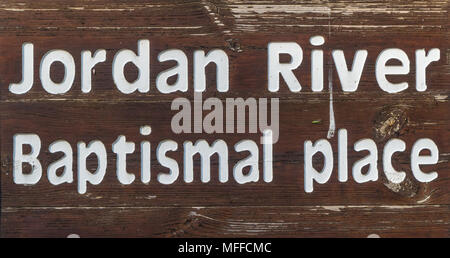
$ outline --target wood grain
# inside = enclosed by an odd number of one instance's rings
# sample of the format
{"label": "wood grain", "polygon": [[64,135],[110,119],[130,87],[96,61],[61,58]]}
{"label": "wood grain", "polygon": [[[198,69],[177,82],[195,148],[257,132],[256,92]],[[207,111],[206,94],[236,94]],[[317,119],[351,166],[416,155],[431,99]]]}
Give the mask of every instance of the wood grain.
{"label": "wood grain", "polygon": [[[371,233],[385,237],[449,237],[450,110],[449,97],[450,66],[448,1],[287,1],[194,0],[190,1],[109,1],[105,0],[85,1],[0,1],[0,237],[65,237],[72,233],[85,237],[365,237]],[[261,134],[206,134],[178,135],[171,132],[170,121],[175,112],[170,110],[171,101],[178,96],[193,99],[192,55],[196,49],[208,50],[222,48],[230,58],[230,91],[219,94],[215,88],[215,74],[213,69],[207,69],[207,89],[203,97],[234,98],[280,98],[280,140],[274,147],[274,181],[240,185],[233,181],[231,172],[229,182],[221,184],[217,176],[217,158],[212,159],[211,182],[204,184],[199,181],[199,163],[196,159],[194,183],[185,184],[181,176],[173,185],[165,186],[157,183],[156,174],[166,171],[158,163],[152,151],[152,181],[147,186],[138,180],[129,186],[120,185],[115,174],[115,157],[111,151],[111,144],[120,134],[137,143],[143,139],[138,128],[150,123],[153,133],[145,139],[151,141],[153,152],[160,140],[173,139],[180,145],[185,141],[225,139],[230,149],[230,167],[245,156],[232,151],[233,144],[243,139],[258,139]],[[337,162],[330,181],[323,185],[315,184],[313,194],[305,193],[303,187],[303,141],[326,138],[329,124],[329,92],[311,92],[310,57],[312,48],[308,38],[320,34],[327,40],[323,47],[326,65],[331,63],[330,52],[334,49],[343,49],[349,65],[357,49],[366,49],[369,53],[358,90],[353,93],[343,93],[336,70],[330,64],[325,69],[332,69],[334,111],[337,128],[347,128],[349,135],[349,165],[365,155],[353,152],[353,143],[362,138],[375,138],[380,155],[385,142],[392,138],[400,138],[408,144],[405,152],[394,156],[394,167],[407,172],[407,180],[400,185],[390,184],[383,175],[381,157],[378,164],[380,180],[359,185],[350,177],[347,183],[337,181]],[[44,168],[58,156],[48,152],[48,145],[59,138],[69,141],[75,150],[77,142],[98,139],[104,142],[108,151],[108,168],[104,181],[98,186],[88,185],[88,194],[78,195],[75,183],[52,187],[45,176],[34,186],[14,185],[12,175],[12,136],[18,132],[39,134],[43,147],[40,157]],[[112,58],[118,50],[126,48],[136,51],[138,39],[149,39],[151,43],[150,93],[121,94],[114,85],[111,73]],[[270,93],[267,89],[267,43],[276,41],[298,42],[304,49],[304,63],[294,72],[304,88],[298,93],[291,93],[283,83],[278,93]],[[75,59],[77,73],[71,91],[57,96],[44,92],[39,79],[39,61],[51,48],[68,50]],[[385,48],[402,48],[411,60],[411,71],[408,75],[395,77],[392,81],[407,81],[410,87],[401,93],[389,94],[379,89],[375,76],[375,62],[379,53]],[[156,90],[155,80],[158,73],[171,67],[173,63],[158,63],[158,52],[176,47],[186,53],[189,63],[189,91],[185,93],[162,94]],[[440,173],[438,179],[426,184],[417,182],[412,175],[409,165],[410,149],[415,140],[427,137],[435,141],[440,149],[439,163],[423,169]],[[20,81],[22,74],[21,47],[24,42],[31,42],[35,45],[34,87],[25,95],[14,95],[8,91],[8,83]],[[80,88],[80,57],[83,50],[94,51],[101,48],[107,50],[107,61],[96,66],[90,94],[83,94]],[[427,71],[427,92],[415,91],[415,49],[440,48],[441,59],[431,64]],[[381,135],[375,129],[388,118],[387,111],[400,111],[405,122],[400,129]],[[128,156],[128,170],[139,176],[139,151]],[[63,79],[64,71],[60,65],[52,68],[52,79]],[[126,71],[128,77],[137,76],[136,69],[128,67]],[[331,141],[337,161],[337,140],[335,136]],[[173,154],[182,167],[182,151]],[[320,166],[321,160],[317,158],[315,165]]]}
{"label": "wood grain", "polygon": [[221,237],[357,237],[364,238],[375,234],[381,237],[448,237],[449,205],[422,205],[420,206],[315,206],[279,207],[275,206],[265,207],[187,207],[180,208],[124,207],[109,208],[105,207],[84,207],[76,208],[70,207],[58,208],[44,207],[36,209],[32,208],[7,208],[3,210],[4,230],[11,237],[66,237],[71,234],[76,234],[82,237]]}
{"label": "wood grain", "polygon": [[[356,204],[380,204],[387,203],[408,204],[427,199],[427,203],[446,204],[449,197],[446,188],[449,179],[448,154],[450,150],[449,142],[437,142],[441,152],[439,164],[423,167],[428,171],[439,171],[439,179],[427,184],[415,183],[415,188],[409,189],[414,198],[405,197],[392,192],[382,180],[364,184],[354,183],[350,171],[349,181],[345,183],[337,183],[337,154],[335,154],[335,168],[331,181],[323,185],[315,184],[316,190],[313,194],[305,194],[303,187],[303,141],[325,138],[328,130],[328,122],[313,125],[312,121],[320,119],[327,120],[328,102],[308,102],[300,105],[298,101],[284,102],[280,109],[280,139],[274,146],[274,181],[270,183],[262,182],[240,185],[235,182],[230,168],[228,183],[219,183],[217,157],[212,157],[211,182],[201,184],[199,161],[196,157],[194,182],[189,184],[184,183],[182,174],[173,185],[165,186],[157,182],[156,177],[158,173],[167,173],[167,169],[159,165],[155,152],[157,146],[163,139],[172,139],[178,142],[179,150],[169,155],[178,161],[182,173],[183,163],[183,142],[187,140],[194,142],[199,139],[206,139],[210,144],[217,139],[226,139],[229,146],[229,167],[232,168],[237,161],[246,157],[246,153],[236,153],[233,149],[234,144],[243,139],[254,139],[257,143],[261,134],[173,134],[170,129],[170,120],[177,111],[170,111],[170,103],[129,102],[122,104],[114,102],[86,103],[58,101],[40,103],[7,103],[1,116],[4,126],[1,134],[4,138],[2,146],[4,206],[47,206],[51,198],[51,204],[76,206],[94,202],[102,205],[137,206],[156,205],[267,205],[268,199],[273,205]],[[91,198],[79,196],[76,183],[52,187],[45,176],[37,185],[31,186],[14,185],[12,175],[12,138],[14,133],[38,133],[42,142],[42,151],[39,157],[45,172],[48,165],[61,155],[47,152],[49,144],[59,139],[64,139],[71,143],[76,161],[76,143],[80,141],[88,142],[95,139],[102,140],[108,151],[108,169],[103,184],[88,187]],[[448,128],[448,119],[437,124],[431,123],[428,116],[415,115],[425,108],[431,113],[446,113],[447,106],[435,101],[425,106],[417,107],[413,104],[408,107],[409,121],[399,134],[399,138],[407,142],[407,151],[394,157],[396,167],[408,172],[408,176],[413,179],[410,167],[410,151],[413,143],[420,137],[427,137],[433,139],[444,139],[449,132],[438,128]],[[340,125],[349,130],[349,165],[367,154],[353,151],[353,143],[360,139],[376,137],[376,133],[366,129],[373,127],[376,116],[385,104],[378,102],[352,102],[336,106],[336,118]],[[149,140],[152,144],[152,180],[148,186],[140,182],[140,149],[127,157],[127,170],[136,175],[136,182],[125,187],[118,182],[116,174],[116,156],[111,150],[111,145],[119,135],[125,135],[129,141],[138,143],[143,140]],[[139,134],[139,126],[149,123],[152,127],[152,134],[145,138]],[[381,158],[378,166],[380,177],[383,177]],[[385,145],[381,141],[378,145],[380,156]],[[337,153],[337,139],[333,139],[333,148]],[[147,195],[155,196],[154,200],[146,200]],[[90,160],[94,166],[97,162],[94,156]],[[316,159],[317,168],[321,161]],[[260,145],[260,157],[262,157],[262,149]],[[13,198],[20,195],[24,198]],[[34,112],[30,113],[30,106]]]}

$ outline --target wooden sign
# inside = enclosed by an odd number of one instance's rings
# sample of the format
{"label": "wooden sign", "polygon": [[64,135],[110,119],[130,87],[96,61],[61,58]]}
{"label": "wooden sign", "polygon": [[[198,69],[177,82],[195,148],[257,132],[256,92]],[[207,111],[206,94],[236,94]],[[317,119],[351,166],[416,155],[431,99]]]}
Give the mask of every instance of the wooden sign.
{"label": "wooden sign", "polygon": [[346,1],[279,1],[247,2],[235,0],[191,1],[4,1],[0,6],[0,61],[1,237],[368,237],[449,237],[450,63],[447,1],[350,2]]}

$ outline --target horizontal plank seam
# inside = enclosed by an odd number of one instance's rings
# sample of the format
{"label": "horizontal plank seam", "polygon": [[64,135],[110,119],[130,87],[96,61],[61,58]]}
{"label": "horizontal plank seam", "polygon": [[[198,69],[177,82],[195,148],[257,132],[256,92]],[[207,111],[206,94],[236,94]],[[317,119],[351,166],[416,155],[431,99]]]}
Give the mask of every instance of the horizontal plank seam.
{"label": "horizontal plank seam", "polygon": [[249,206],[222,206],[218,205],[212,206],[148,206],[74,206],[54,207],[50,206],[30,207],[2,207],[2,211],[15,210],[44,210],[53,209],[57,210],[78,209],[217,209],[230,208],[234,209],[247,208],[303,208],[307,209],[328,208],[332,208],[334,207],[344,209],[378,208],[391,209],[403,209],[426,208],[442,208],[449,207],[450,209],[450,204],[439,204],[427,205],[416,204],[414,205],[318,205],[314,206],[308,205],[302,206],[304,205],[276,206],[257,206],[253,205]]}

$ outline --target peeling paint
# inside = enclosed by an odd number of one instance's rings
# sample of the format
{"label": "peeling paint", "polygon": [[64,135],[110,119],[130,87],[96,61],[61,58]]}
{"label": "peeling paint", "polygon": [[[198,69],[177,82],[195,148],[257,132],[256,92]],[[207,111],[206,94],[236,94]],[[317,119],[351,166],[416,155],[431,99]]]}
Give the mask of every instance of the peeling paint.
{"label": "peeling paint", "polygon": [[448,100],[448,95],[437,94],[439,95],[435,95],[434,97],[436,101],[441,102],[447,102]]}
{"label": "peeling paint", "polygon": [[320,206],[324,209],[332,211],[338,212],[342,211],[340,210],[346,207],[344,206]]}

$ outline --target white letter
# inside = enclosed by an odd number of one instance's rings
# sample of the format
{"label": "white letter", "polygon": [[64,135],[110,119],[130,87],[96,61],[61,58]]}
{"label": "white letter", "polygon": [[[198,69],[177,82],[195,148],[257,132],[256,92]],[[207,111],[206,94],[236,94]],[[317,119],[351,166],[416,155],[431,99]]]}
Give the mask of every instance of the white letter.
{"label": "white letter", "polygon": [[[188,88],[188,61],[186,56],[184,52],[177,49],[167,50],[160,53],[158,57],[159,62],[163,62],[173,60],[177,62],[177,66],[169,69],[158,74],[156,81],[156,86],[158,90],[162,93],[170,93],[178,91],[186,92]],[[173,85],[168,85],[167,81],[169,77],[178,75],[177,80]]]}
{"label": "white letter", "polygon": [[347,65],[344,54],[343,50],[333,50],[332,53],[333,58],[342,88],[344,92],[353,92],[357,90],[362,73],[368,53],[368,50],[360,50],[356,51],[351,71],[347,70]]}
{"label": "white letter", "polygon": [[[35,134],[17,134],[13,136],[13,176],[15,184],[24,184],[29,185],[36,184],[40,179],[42,175],[42,168],[41,164],[37,158],[40,152],[41,142],[39,136]],[[31,165],[31,174],[23,174],[22,169],[22,163],[27,163]],[[23,145],[31,145],[31,152],[28,154],[23,154]]]}
{"label": "white letter", "polygon": [[[63,94],[70,90],[72,86],[75,76],[75,64],[74,60],[72,56],[69,52],[62,50],[53,50],[46,53],[42,59],[40,69],[40,77],[43,88],[49,93],[54,94]],[[63,81],[60,83],[54,83],[50,77],[50,66],[55,62],[60,62],[64,65],[65,69],[65,75]]]}
{"label": "white letter", "polygon": [[[386,75],[404,75],[409,73],[410,66],[410,62],[408,56],[403,50],[394,48],[392,49],[387,49],[381,52],[378,57],[376,61],[376,78],[379,85],[381,89],[389,93],[395,93],[400,92],[408,88],[408,82],[396,83],[391,83],[386,79]],[[401,66],[387,66],[386,63],[391,59],[396,59],[401,62]]]}
{"label": "white letter", "polygon": [[210,159],[213,154],[217,153],[219,157],[219,181],[223,183],[228,181],[228,151],[227,144],[222,140],[216,140],[210,147],[206,140],[198,140],[194,145],[189,141],[184,142],[184,178],[185,182],[189,183],[193,181],[193,158],[196,153],[200,154],[201,158],[201,182],[206,183],[210,181]]}
{"label": "white letter", "polygon": [[146,141],[142,141],[141,144],[141,181],[145,184],[149,183],[151,179],[151,146],[150,142]]}
{"label": "white letter", "polygon": [[[78,193],[82,194],[86,193],[87,185],[87,181],[94,185],[100,184],[105,176],[107,164],[107,155],[106,150],[104,144],[100,141],[96,140],[90,142],[88,146],[83,142],[78,142]],[[98,161],[98,165],[95,173],[91,173],[87,168],[86,163],[87,158],[92,154],[95,154]]]}
{"label": "white letter", "polygon": [[346,182],[348,179],[348,162],[347,157],[348,159],[347,146],[347,140],[348,138],[346,129],[340,129],[338,132],[338,178],[340,182]]}
{"label": "white letter", "polygon": [[[331,145],[327,140],[323,139],[316,141],[314,146],[311,141],[305,141],[304,146],[304,184],[305,192],[309,193],[313,191],[313,180],[321,184],[326,183],[329,179],[331,175],[333,168],[333,153]],[[312,162],[312,158],[317,152],[321,152],[324,157],[324,166],[321,172],[318,172],[313,166]]]}
{"label": "white letter", "polygon": [[216,65],[216,80],[217,90],[220,92],[227,92],[229,87],[229,62],[227,54],[223,50],[218,49],[210,51],[205,57],[205,52],[201,50],[194,51],[194,90],[197,92],[201,92],[205,91],[206,87],[205,68],[209,63],[214,62]]}
{"label": "white letter", "polygon": [[[421,165],[437,164],[439,157],[439,151],[437,145],[430,139],[418,139],[414,144],[411,153],[411,168],[414,175],[416,179],[420,182],[425,183],[430,182],[437,178],[438,176],[437,172],[424,173],[420,168],[420,164]],[[420,152],[425,149],[427,149],[431,152],[429,156],[420,156]]]}
{"label": "white letter", "polygon": [[89,51],[83,51],[81,54],[81,89],[83,93],[89,93],[91,90],[91,75],[92,75],[91,71],[94,66],[98,63],[106,61],[106,50],[102,49],[100,49],[95,52],[93,57],[92,58],[92,53]]}
{"label": "white letter", "polygon": [[[369,155],[358,161],[354,163],[352,170],[353,175],[354,179],[357,183],[364,183],[370,181],[374,181],[378,180],[378,176],[377,163],[378,153],[376,144],[373,140],[369,139],[362,139],[354,144],[354,150],[357,151],[369,150]],[[364,166],[369,165],[369,169],[366,175],[363,175],[361,171]]]}
{"label": "white letter", "polygon": [[121,135],[117,139],[112,145],[112,149],[115,154],[117,154],[117,166],[116,170],[118,179],[120,183],[127,185],[127,184],[131,184],[135,179],[135,175],[133,174],[128,173],[126,169],[126,160],[127,154],[133,153],[135,149],[135,144],[132,142],[127,142],[125,136]]}
{"label": "white letter", "polygon": [[179,173],[179,169],[177,161],[173,159],[166,156],[167,151],[176,151],[178,147],[178,145],[175,141],[169,140],[165,140],[161,142],[160,142],[157,148],[156,153],[158,162],[163,166],[167,168],[169,168],[170,172],[169,174],[161,174],[163,173],[158,174],[158,181],[162,184],[172,184],[178,177]]}
{"label": "white letter", "polygon": [[15,94],[23,94],[27,92],[31,89],[33,85],[34,69],[33,64],[34,66],[34,48],[32,43],[24,43],[22,46],[22,81],[17,84],[12,82],[9,86],[9,91]]}
{"label": "white letter", "polygon": [[[315,92],[319,92],[323,90],[323,50],[312,50],[311,53],[311,79],[312,91]],[[314,36],[309,39],[312,46],[319,46],[323,45],[325,40],[324,40],[323,36]]]}
{"label": "white letter", "polygon": [[[126,49],[118,51],[115,56],[113,61],[112,70],[114,82],[117,87],[122,93],[127,94],[133,93],[137,90],[141,93],[145,93],[149,91],[150,83],[150,42],[147,40],[138,40],[138,56],[133,51]],[[124,73],[124,69],[125,65],[131,61],[139,70],[139,75],[138,79],[131,83],[126,80]]]}
{"label": "white letter", "polygon": [[[235,144],[235,148],[236,152],[249,151],[250,155],[244,159],[237,162],[233,169],[234,173],[234,177],[237,183],[242,184],[252,182],[257,182],[259,179],[259,171],[258,167],[259,159],[259,152],[257,144],[251,140],[243,140]],[[250,166],[250,170],[247,175],[243,175],[243,168],[249,166]]]}
{"label": "white letter", "polygon": [[264,159],[263,165],[264,181],[268,183],[268,182],[272,182],[273,178],[273,135],[272,130],[268,129],[267,129],[263,131],[262,144],[263,142],[263,161]]}
{"label": "white letter", "polygon": [[[54,185],[58,185],[64,183],[73,183],[73,153],[71,145],[67,141],[59,140],[52,143],[49,147],[49,151],[52,153],[59,152],[63,152],[64,156],[61,159],[50,164],[47,170],[47,174],[49,182]],[[62,167],[65,167],[61,176],[57,176],[57,170]]]}
{"label": "white letter", "polygon": [[399,139],[390,139],[386,144],[384,148],[383,155],[383,169],[386,176],[389,181],[393,183],[398,184],[402,182],[405,178],[407,174],[403,171],[396,171],[393,167],[391,162],[393,153],[401,151],[405,151],[406,147],[406,146],[405,142]]}
{"label": "white letter", "polygon": [[428,65],[432,62],[437,61],[440,59],[440,50],[436,48],[432,48],[428,53],[428,55],[425,55],[425,51],[424,49],[416,50],[415,57],[416,55],[416,87],[417,91],[424,91],[427,89],[426,80],[426,69]]}
{"label": "white letter", "polygon": [[[281,74],[289,88],[293,92],[298,92],[301,90],[301,86],[299,82],[293,73],[292,70],[296,69],[301,63],[303,58],[303,54],[302,49],[297,43],[268,43],[268,87],[269,91],[273,92],[277,92],[279,89],[279,75]],[[291,57],[291,62],[281,64],[279,58],[281,54],[289,54]]]}

